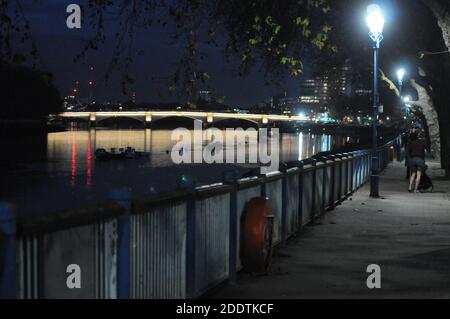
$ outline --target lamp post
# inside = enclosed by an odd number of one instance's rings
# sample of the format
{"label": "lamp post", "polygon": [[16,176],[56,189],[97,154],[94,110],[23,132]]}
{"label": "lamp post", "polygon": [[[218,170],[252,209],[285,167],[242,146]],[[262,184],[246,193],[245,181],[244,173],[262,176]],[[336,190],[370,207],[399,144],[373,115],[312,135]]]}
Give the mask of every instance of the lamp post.
{"label": "lamp post", "polygon": [[405,105],[406,111],[405,109],[406,115],[406,117],[408,132],[410,128],[410,111],[411,105],[408,103],[411,101],[411,97],[409,96],[407,96],[403,98],[403,101]]}
{"label": "lamp post", "polygon": [[399,87],[400,98],[402,98],[403,81],[404,76],[406,72],[404,69],[399,69],[397,72],[398,81]]}
{"label": "lamp post", "polygon": [[[406,71],[402,68],[397,71],[398,84],[399,88],[400,104],[402,110],[404,105],[403,92],[403,82],[404,76],[406,73]],[[406,111],[406,116],[407,114],[407,109]],[[408,124],[407,122],[406,124]]]}
{"label": "lamp post", "polygon": [[89,91],[89,104],[92,104],[93,100],[93,88],[94,82],[91,80],[88,81]]}
{"label": "lamp post", "polygon": [[369,36],[373,40],[374,56],[374,75],[373,116],[372,123],[373,127],[372,142],[372,161],[371,170],[370,193],[371,198],[379,198],[379,172],[378,143],[378,136],[379,106],[378,77],[378,57],[380,44],[383,39],[384,18],[380,6],[373,4],[367,8],[367,24],[370,30]]}
{"label": "lamp post", "polygon": [[94,102],[93,99],[94,98],[93,95],[94,82],[93,78],[94,72],[94,66],[90,66],[89,71],[90,69],[90,80],[88,81],[89,91],[89,104],[92,104]]}

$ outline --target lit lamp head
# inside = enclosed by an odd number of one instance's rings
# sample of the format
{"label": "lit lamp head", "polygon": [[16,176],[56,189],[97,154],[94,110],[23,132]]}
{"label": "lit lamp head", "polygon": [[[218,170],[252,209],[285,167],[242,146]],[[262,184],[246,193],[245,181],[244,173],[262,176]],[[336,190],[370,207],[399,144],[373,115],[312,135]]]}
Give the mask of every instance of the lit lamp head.
{"label": "lit lamp head", "polygon": [[403,69],[399,69],[397,72],[398,81],[400,85],[403,84],[403,80],[404,76],[406,73],[407,72]]}
{"label": "lit lamp head", "polygon": [[372,4],[368,6],[367,11],[367,24],[370,30],[370,36],[373,41],[379,46],[379,44],[382,40],[383,38],[383,34],[382,36],[385,21],[384,18],[383,14],[380,7],[376,4]]}
{"label": "lit lamp head", "polygon": [[403,98],[403,100],[407,108],[409,108],[412,106],[408,103],[411,101],[411,97],[409,96],[407,96]]}

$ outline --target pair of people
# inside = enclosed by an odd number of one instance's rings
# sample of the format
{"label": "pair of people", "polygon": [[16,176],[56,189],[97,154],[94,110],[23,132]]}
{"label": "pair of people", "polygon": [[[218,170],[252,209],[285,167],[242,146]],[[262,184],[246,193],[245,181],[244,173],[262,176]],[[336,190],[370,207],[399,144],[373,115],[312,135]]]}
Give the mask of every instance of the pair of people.
{"label": "pair of people", "polygon": [[420,193],[419,188],[422,177],[422,174],[424,174],[427,168],[425,161],[425,153],[429,148],[424,138],[416,131],[411,133],[407,147],[407,158],[408,162],[407,165],[411,172],[409,187],[409,192]]}

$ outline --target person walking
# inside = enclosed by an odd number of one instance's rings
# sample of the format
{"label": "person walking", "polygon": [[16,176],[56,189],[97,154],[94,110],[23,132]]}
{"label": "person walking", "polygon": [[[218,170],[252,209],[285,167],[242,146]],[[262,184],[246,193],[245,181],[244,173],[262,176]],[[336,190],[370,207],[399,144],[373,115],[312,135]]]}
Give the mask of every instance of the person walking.
{"label": "person walking", "polygon": [[419,187],[422,175],[422,174],[427,168],[425,161],[425,151],[429,149],[426,142],[418,132],[413,132],[410,136],[407,148],[408,166],[411,171],[411,175],[409,187],[409,192],[412,193],[412,192],[419,193]]}
{"label": "person walking", "polygon": [[[411,168],[409,162],[410,160],[408,152],[406,146],[405,151],[405,159],[406,175],[406,179],[409,181],[411,177]],[[404,140],[404,145],[408,145],[411,139],[411,135],[414,134],[415,134],[420,132],[420,129],[416,127],[410,129],[406,135],[405,133]]]}

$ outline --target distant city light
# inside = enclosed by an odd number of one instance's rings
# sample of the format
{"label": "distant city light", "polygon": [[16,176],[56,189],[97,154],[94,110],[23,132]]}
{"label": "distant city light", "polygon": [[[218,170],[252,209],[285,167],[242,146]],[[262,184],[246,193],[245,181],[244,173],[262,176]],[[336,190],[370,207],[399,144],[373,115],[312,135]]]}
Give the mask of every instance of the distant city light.
{"label": "distant city light", "polygon": [[94,85],[93,84],[93,81],[89,81],[88,84],[90,86]]}

